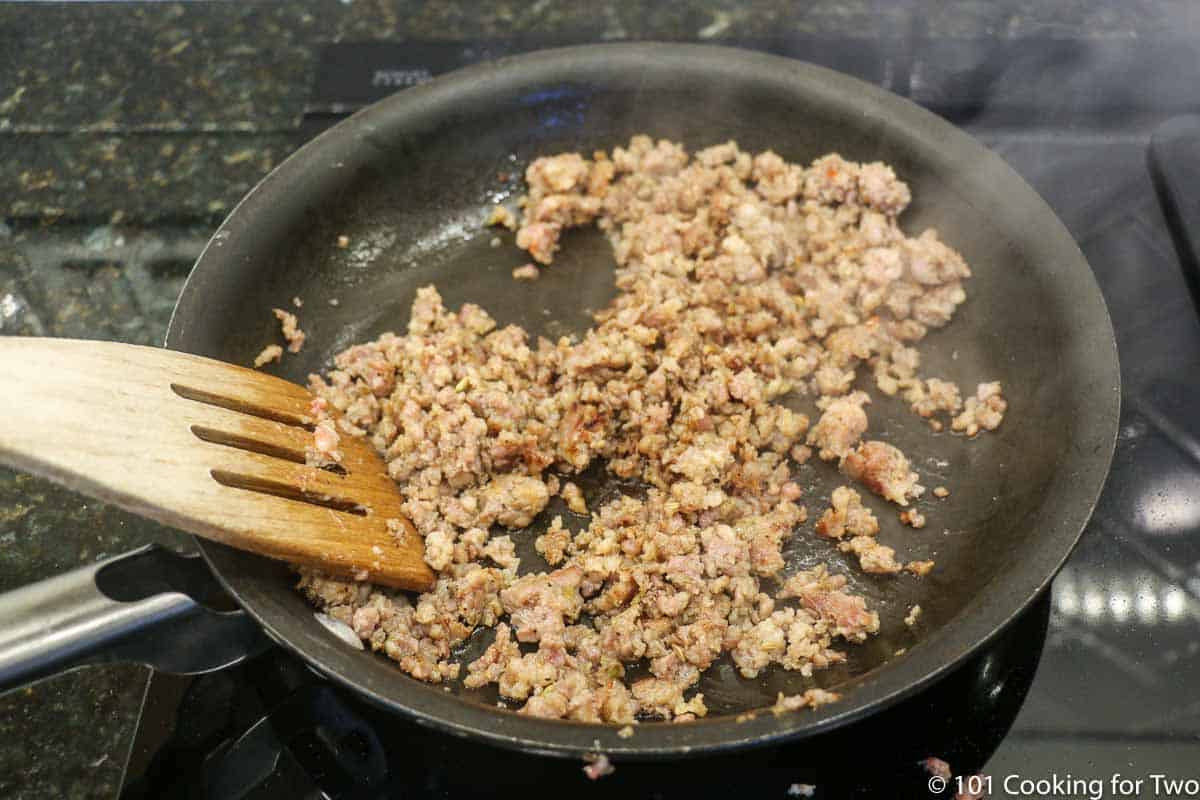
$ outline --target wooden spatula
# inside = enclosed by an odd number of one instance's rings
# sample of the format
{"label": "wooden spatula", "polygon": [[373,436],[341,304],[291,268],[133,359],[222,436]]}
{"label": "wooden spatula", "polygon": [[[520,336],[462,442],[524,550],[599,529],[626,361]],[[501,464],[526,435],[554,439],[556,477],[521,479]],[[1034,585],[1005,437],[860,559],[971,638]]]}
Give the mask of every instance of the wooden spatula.
{"label": "wooden spatula", "polygon": [[401,511],[402,498],[368,439],[342,434],[340,471],[305,465],[305,450],[313,445],[312,395],[301,387],[269,375],[201,357],[154,348],[104,342],[0,336],[0,461],[40,475],[133,512],[212,540],[291,563],[319,567],[329,574],[418,591],[430,590],[435,578],[423,559],[423,542]]}

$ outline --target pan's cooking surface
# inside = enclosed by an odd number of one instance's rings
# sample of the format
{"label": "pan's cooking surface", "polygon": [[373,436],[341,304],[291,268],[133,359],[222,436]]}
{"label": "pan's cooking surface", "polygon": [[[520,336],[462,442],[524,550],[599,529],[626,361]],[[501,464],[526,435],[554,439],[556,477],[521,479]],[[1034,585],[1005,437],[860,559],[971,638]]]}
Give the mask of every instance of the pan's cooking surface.
{"label": "pan's cooking surface", "polygon": [[[972,442],[931,432],[896,402],[879,397],[871,428],[912,455],[925,484],[950,486],[950,499],[922,503],[930,524],[919,532],[898,526],[894,510],[872,503],[884,522],[882,538],[907,558],[935,557],[939,568],[926,580],[866,578],[847,565],[843,570],[880,609],[884,631],[841,668],[817,674],[819,686],[847,685],[845,700],[816,712],[735,724],[724,714],[773,703],[775,693],[811,686],[789,672],[745,682],[722,660],[700,684],[715,717],[691,726],[646,725],[628,742],[601,728],[524,719],[488,708],[488,695],[456,697],[417,683],[380,658],[350,650],[323,631],[280,567],[218,547],[204,546],[217,573],[263,625],[324,670],[385,703],[433,723],[536,749],[582,752],[598,737],[606,750],[646,752],[725,747],[768,736],[812,731],[846,720],[926,680],[982,642],[1026,603],[1065,557],[1091,509],[1107,468],[1115,432],[1118,382],[1111,328],[1087,264],[1047,207],[1000,161],[938,119],[864,84],[792,62],[728,51],[654,45],[548,53],[472,70],[386,101],[316,140],[267,179],[219,231],[189,280],[172,324],[168,345],[245,364],[274,334],[269,309],[299,295],[309,344],[281,373],[299,381],[348,344],[404,327],[416,287],[434,282],[450,307],[470,300],[536,334],[578,331],[612,295],[612,258],[597,233],[568,236],[562,255],[535,285],[513,283],[508,271],[525,260],[510,242],[494,250],[481,223],[497,194],[513,188],[496,181],[542,153],[612,147],[638,131],[681,140],[692,149],[733,138],[746,150],[772,149],[800,163],[833,149],[854,160],[885,160],[910,184],[916,202],[901,220],[909,233],[934,225],[974,268],[968,299],[948,329],[932,334],[921,347],[927,370],[967,385],[998,378],[1005,385],[1011,409],[999,433]],[[802,529],[786,550],[790,565],[843,558]],[[824,464],[799,468],[811,514],[838,481]],[[913,602],[925,609],[918,641],[900,621]]]}

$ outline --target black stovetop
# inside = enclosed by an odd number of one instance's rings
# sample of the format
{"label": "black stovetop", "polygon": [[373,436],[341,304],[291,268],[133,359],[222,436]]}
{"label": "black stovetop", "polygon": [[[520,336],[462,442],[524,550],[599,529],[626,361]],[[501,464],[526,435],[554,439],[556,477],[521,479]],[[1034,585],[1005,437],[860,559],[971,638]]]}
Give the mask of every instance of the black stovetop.
{"label": "black stovetop", "polygon": [[[1113,469],[1091,525],[1048,595],[990,647],[931,689],[867,722],[795,747],[668,765],[617,764],[617,773],[592,785],[578,765],[500,751],[443,735],[382,713],[319,678],[278,647],[234,668],[190,679],[156,674],[146,694],[122,792],[128,798],[296,798],[454,797],[488,793],[727,796],[734,791],[761,796],[814,796],[930,797],[918,759],[942,757],[960,774],[990,775],[994,797],[1086,797],[1092,783],[1073,793],[1019,782],[1069,777],[1103,781],[1103,797],[1153,796],[1151,774],[1200,779],[1200,480],[1200,318],[1184,274],[1196,264],[1187,222],[1200,156],[1184,114],[1200,110],[1200,48],[1191,38],[1073,38],[1056,30],[1045,36],[970,38],[928,34],[918,27],[871,39],[792,36],[727,42],[815,61],[881,85],[950,118],[999,153],[1043,195],[1074,235],[1095,271],[1112,314],[1122,366],[1122,422]],[[367,102],[461,64],[566,40],[491,40],[476,42],[342,43],[324,49],[301,130],[311,136]],[[188,259],[204,235],[172,225],[166,243],[92,242],[88,254],[108,248],[135,263]],[[1159,195],[1149,165],[1152,134],[1175,119],[1158,152]],[[1117,775],[1145,781],[1140,793],[1110,782]],[[45,250],[35,230],[24,244],[32,260]],[[1174,240],[1164,207],[1181,216]]]}
{"label": "black stovetop", "polygon": [[[298,798],[379,798],[468,797],[476,794],[601,797],[623,794],[638,797],[728,797],[733,791],[780,798],[793,786],[815,786],[814,796],[930,796],[925,789],[929,778],[919,762],[934,753],[967,774],[977,772],[1006,736],[1028,693],[1047,634],[1051,605],[1045,597],[981,654],[926,691],[857,725],[791,746],[680,762],[619,763],[615,773],[594,783],[585,780],[580,763],[511,752],[433,732],[381,710],[326,682],[279,647],[236,667],[195,678],[154,675],[123,798],[130,800],[171,797],[187,800]],[[914,721],[937,720],[913,736]],[[176,710],[178,717],[172,722],[161,710]]]}

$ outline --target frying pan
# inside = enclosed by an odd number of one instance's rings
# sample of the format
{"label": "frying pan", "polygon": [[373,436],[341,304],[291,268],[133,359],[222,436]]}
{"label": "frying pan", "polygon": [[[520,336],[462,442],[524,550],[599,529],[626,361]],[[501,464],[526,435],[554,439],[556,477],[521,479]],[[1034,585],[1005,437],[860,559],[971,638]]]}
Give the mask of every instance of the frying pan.
{"label": "frying pan", "polygon": [[[482,223],[493,202],[514,200],[525,164],[540,154],[610,148],[641,132],[684,142],[691,149],[735,139],[745,151],[771,150],[802,164],[831,150],[857,161],[885,160],[912,186],[914,202],[901,221],[910,234],[932,226],[973,265],[967,300],[950,326],[931,334],[922,345],[923,371],[968,385],[1001,380],[1010,404],[1003,427],[974,441],[932,431],[899,403],[881,396],[872,407],[872,432],[907,451],[926,486],[947,485],[950,498],[920,502],[930,522],[922,531],[900,528],[894,509],[869,499],[884,525],[880,538],[908,558],[935,558],[938,567],[925,579],[865,576],[803,525],[784,550],[790,571],[826,560],[881,612],[882,633],[864,645],[850,647],[848,662],[808,678],[781,670],[747,681],[722,657],[700,682],[711,715],[688,724],[644,723],[627,739],[610,727],[528,718],[498,707],[493,692],[422,684],[380,656],[352,649],[319,624],[284,565],[204,541],[196,542],[215,576],[267,634],[326,675],[391,710],[443,731],[537,753],[571,757],[597,750],[628,758],[672,757],[728,750],[808,736],[849,723],[912,694],[982,647],[1039,595],[1068,555],[1092,511],[1110,464],[1119,416],[1119,375],[1114,337],[1103,299],[1083,255],[1048,206],[998,157],[941,119],[888,92],[834,72],[788,59],[722,48],[651,43],[588,46],[545,51],[468,68],[384,100],[334,127],[293,154],[248,195],[213,236],[182,291],[168,333],[166,347],[245,364],[276,335],[270,309],[298,297],[309,344],[277,369],[299,383],[350,344],[403,328],[417,288],[434,283],[450,307],[476,301],[498,319],[550,337],[581,331],[613,295],[613,258],[597,232],[571,232],[555,264],[534,284],[512,282],[510,270],[527,260],[506,233],[496,248]],[[738,714],[815,685],[838,689],[844,699],[813,711],[738,719]],[[796,467],[810,513],[819,513],[838,477],[827,464]],[[592,505],[619,490],[596,468],[583,477]],[[536,569],[535,526],[516,536],[525,569]],[[483,631],[463,646],[464,661],[483,651],[490,636]],[[924,611],[912,630],[901,621],[915,603]],[[799,397],[793,407],[814,413],[810,399]]]}

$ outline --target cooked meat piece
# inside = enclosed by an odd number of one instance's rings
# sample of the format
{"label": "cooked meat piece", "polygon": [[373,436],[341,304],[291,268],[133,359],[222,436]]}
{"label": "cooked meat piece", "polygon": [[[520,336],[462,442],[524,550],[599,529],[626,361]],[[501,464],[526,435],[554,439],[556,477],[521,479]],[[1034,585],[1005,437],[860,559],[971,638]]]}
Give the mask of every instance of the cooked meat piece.
{"label": "cooked meat piece", "polygon": [[571,541],[571,533],[563,526],[561,516],[556,516],[547,531],[535,540],[535,549],[552,566],[557,566],[564,560],[567,549]]}
{"label": "cooked meat piece", "polygon": [[565,628],[565,620],[574,620],[582,608],[583,598],[578,594],[583,572],[579,567],[566,567],[552,573],[529,575],[522,577],[500,593],[500,599],[505,611],[509,614],[518,640],[524,642],[537,642],[546,637],[560,640]]}
{"label": "cooked meat piece", "polygon": [[924,487],[917,483],[919,476],[910,469],[909,461],[898,448],[880,441],[867,441],[845,456],[840,463],[842,472],[861,483],[873,492],[892,502],[904,506],[923,493]]}
{"label": "cooked meat piece", "polygon": [[922,513],[915,509],[908,509],[899,513],[899,518],[902,523],[916,529],[924,528],[926,524],[926,518]]}
{"label": "cooked meat piece", "polygon": [[[434,590],[419,597],[415,607],[405,595],[369,585],[328,579],[313,570],[302,569],[299,589],[330,616],[352,625],[373,650],[380,651],[400,664],[401,668],[418,679],[437,682],[456,678],[461,667],[451,661],[451,649],[462,642],[475,626],[496,624],[502,609],[496,594],[507,578],[497,570],[470,565],[458,578],[441,578]],[[372,614],[358,613],[365,608],[375,610]]]}
{"label": "cooked meat piece", "polygon": [[809,432],[806,444],[819,448],[818,455],[823,461],[838,460],[846,456],[858,443],[868,426],[868,419],[862,405],[871,402],[864,392],[855,392],[847,396],[836,399],[829,403],[818,422]]}
{"label": "cooked meat piece", "polygon": [[839,550],[856,555],[864,572],[875,574],[897,574],[903,566],[895,561],[895,550],[878,542],[874,538],[879,530],[878,521],[871,511],[863,506],[860,495],[848,487],[842,486],[834,490],[831,499],[831,506],[818,521],[815,532],[826,538],[840,540]]}
{"label": "cooked meat piece", "polygon": [[522,655],[516,642],[511,637],[511,628],[503,622],[497,626],[493,641],[480,657],[467,666],[467,675],[462,682],[466,688],[478,688],[492,682],[497,682],[507,670],[511,662]]}
{"label": "cooked meat piece", "polygon": [[561,494],[563,498],[572,512],[583,515],[588,514],[588,509],[582,492],[576,484],[568,481],[564,483],[561,490]]}
{"label": "cooked meat piece", "polygon": [[909,610],[904,620],[905,625],[912,628],[916,623],[922,613],[922,609],[920,605],[913,605]]}
{"label": "cooked meat piece", "polygon": [[615,772],[615,768],[612,764],[607,755],[603,754],[589,756],[586,760],[587,762],[583,769],[585,774],[589,780],[597,780]]}
{"label": "cooked meat piece", "polygon": [[697,693],[688,701],[683,700],[683,688],[680,683],[658,678],[646,678],[632,684],[632,694],[644,711],[670,719],[688,714],[703,716],[707,713],[702,694]]}
{"label": "cooked meat piece", "polygon": [[533,281],[538,279],[540,275],[540,271],[536,265],[531,263],[512,269],[512,276],[514,280]]}
{"label": "cooked meat piece", "polygon": [[276,318],[280,321],[282,334],[287,343],[288,351],[294,353],[299,352],[305,342],[306,334],[299,328],[297,317],[293,314],[283,309],[275,308],[273,312]]}
{"label": "cooked meat piece", "polygon": [[879,543],[873,536],[856,536],[839,544],[839,550],[857,555],[860,567],[865,572],[871,574],[895,574],[901,571],[902,565],[895,560],[895,549]]}
{"label": "cooked meat piece", "polygon": [[589,173],[590,163],[574,152],[536,159],[526,171],[526,180],[533,194],[564,194],[584,186]]}
{"label": "cooked meat piece", "polygon": [[910,561],[904,566],[904,570],[913,574],[919,577],[923,577],[929,574],[935,565],[935,562],[931,560],[923,561]]}
{"label": "cooked meat piece", "polygon": [[481,516],[491,519],[508,528],[522,528],[528,526],[536,515],[544,508],[549,499],[549,491],[541,479],[516,475],[501,475],[483,487],[478,496],[482,509]]}
{"label": "cooked meat piece", "polygon": [[517,246],[528,251],[539,263],[548,264],[552,261],[554,252],[558,249],[558,238],[561,232],[561,226],[544,223],[532,223],[519,228],[516,238]]}
{"label": "cooked meat piece", "polygon": [[1000,382],[978,384],[975,396],[967,398],[963,412],[952,421],[952,429],[972,437],[978,434],[980,430],[995,430],[1001,423],[1007,408],[1007,402],[1001,393]]}
{"label": "cooked meat piece", "polygon": [[897,178],[892,168],[880,162],[874,162],[862,165],[858,177],[858,190],[863,202],[868,206],[893,217],[899,215],[908,205],[912,197],[908,186]]}
{"label": "cooked meat piece", "polygon": [[771,709],[773,714],[777,716],[806,707],[815,708],[825,704],[835,702],[840,698],[840,694],[817,688],[807,690],[799,694],[789,696],[785,696],[782,692],[778,693],[776,702]]}
{"label": "cooked meat piece", "polygon": [[864,598],[841,591],[846,583],[845,577],[829,575],[825,567],[819,566],[793,576],[785,582],[779,598],[798,597],[804,606],[832,624],[838,635],[850,641],[864,641],[867,635],[877,632],[879,628],[878,614],[867,610]]}
{"label": "cooked meat piece", "polygon": [[343,455],[338,448],[340,441],[340,436],[333,421],[329,419],[325,419],[317,424],[314,429],[313,444],[306,449],[306,463],[310,466],[323,467],[342,463]]}
{"label": "cooked meat piece", "polygon": [[520,559],[515,555],[515,544],[510,536],[504,535],[491,538],[481,550],[481,555],[489,559],[503,568],[516,572],[519,566]]}
{"label": "cooked meat piece", "polygon": [[517,223],[516,219],[512,213],[507,207],[500,205],[494,205],[485,223],[486,226],[501,226],[511,230],[517,230]]}
{"label": "cooked meat piece", "polygon": [[517,232],[517,246],[526,250],[540,263],[550,264],[559,246],[558,241],[564,228],[586,224],[594,220],[599,212],[610,181],[615,170],[612,164],[605,160],[588,161],[575,152],[536,159],[526,171],[526,180],[530,191],[525,199],[522,223]]}
{"label": "cooked meat piece", "polygon": [[911,405],[913,411],[924,418],[939,412],[955,414],[963,407],[959,389],[956,384],[935,378],[923,381],[919,380],[913,382],[905,392],[904,397]]}
{"label": "cooked meat piece", "polygon": [[268,363],[277,362],[281,359],[283,352],[283,348],[279,345],[273,344],[265,347],[254,359],[253,364],[255,368],[260,368]]}
{"label": "cooked meat piece", "polygon": [[870,537],[879,532],[879,524],[873,513],[862,504],[860,495],[848,487],[842,486],[835,489],[831,497],[831,506],[822,516],[815,526],[818,534],[827,538],[840,539],[847,534],[853,537]]}
{"label": "cooked meat piece", "polygon": [[446,569],[453,560],[454,552],[454,536],[444,531],[439,530],[432,532],[425,537],[425,561],[432,569],[440,571]]}

